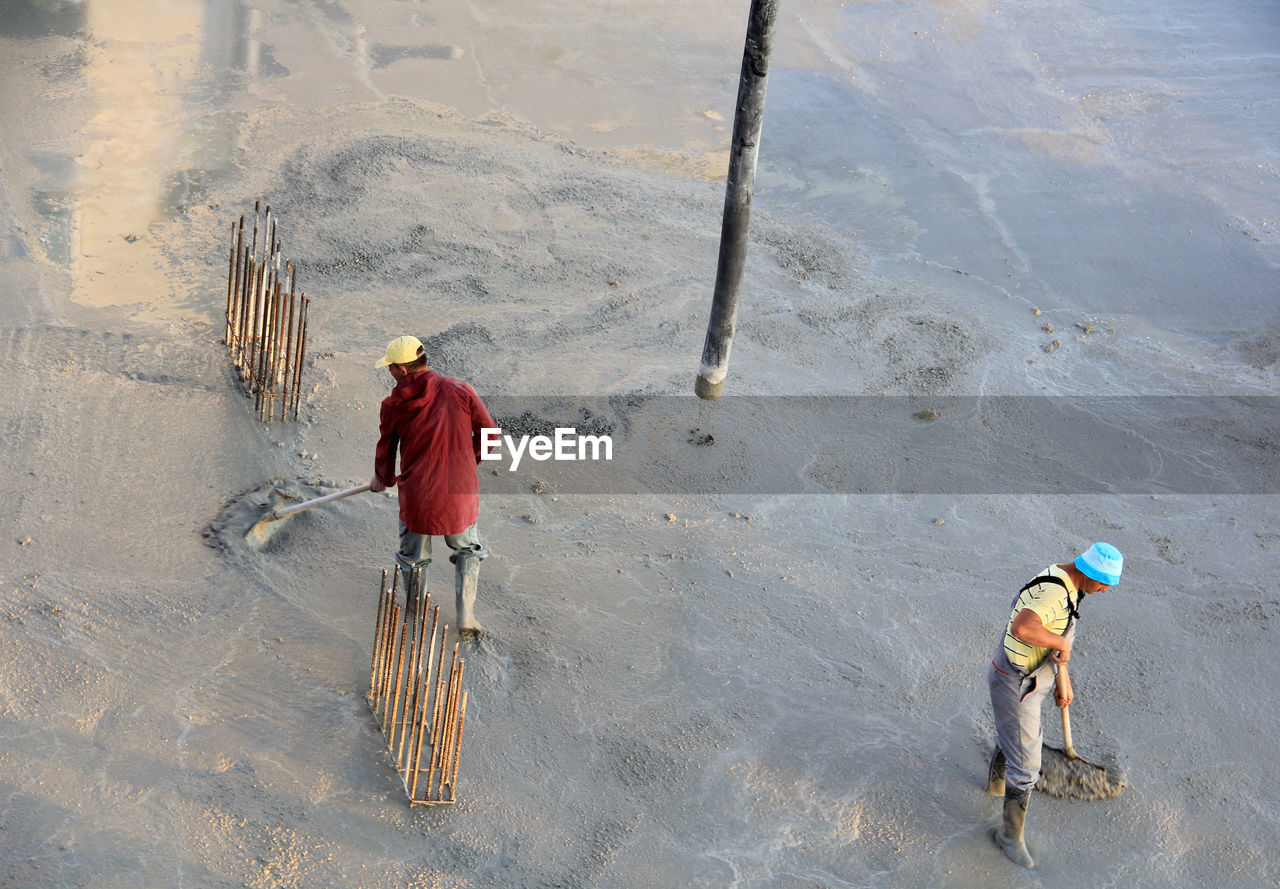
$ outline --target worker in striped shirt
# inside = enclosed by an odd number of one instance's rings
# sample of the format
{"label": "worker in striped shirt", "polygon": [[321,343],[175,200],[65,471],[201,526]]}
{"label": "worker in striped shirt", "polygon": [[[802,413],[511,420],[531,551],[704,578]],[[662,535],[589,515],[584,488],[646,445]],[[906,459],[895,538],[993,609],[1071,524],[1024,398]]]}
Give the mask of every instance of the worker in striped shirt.
{"label": "worker in striped shirt", "polygon": [[1004,796],[1002,823],[994,837],[1009,859],[1027,868],[1035,866],[1024,840],[1024,826],[1029,795],[1039,778],[1043,739],[1041,705],[1052,690],[1058,706],[1065,707],[1072,701],[1071,683],[1058,681],[1057,667],[1069,661],[1081,601],[1087,595],[1103,592],[1119,581],[1124,559],[1116,547],[1100,541],[1070,562],[1049,566],[1021,589],[1014,600],[1001,643],[997,647],[988,670],[988,683],[995,721],[997,740],[989,768],[988,793]]}

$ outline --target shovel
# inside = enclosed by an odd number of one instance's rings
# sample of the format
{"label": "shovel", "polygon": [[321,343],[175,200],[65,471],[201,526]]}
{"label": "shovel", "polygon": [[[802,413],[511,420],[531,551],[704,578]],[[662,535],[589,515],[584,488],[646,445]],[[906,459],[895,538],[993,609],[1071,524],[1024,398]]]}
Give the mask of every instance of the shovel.
{"label": "shovel", "polygon": [[369,483],[359,486],[342,490],[297,504],[281,507],[277,506],[256,522],[245,534],[245,541],[252,550],[259,551],[274,537],[283,526],[282,520],[302,511],[372,490]]}
{"label": "shovel", "polygon": [[[1060,707],[1062,714],[1064,746],[1061,750],[1048,745],[1042,745],[1041,776],[1035,788],[1056,797],[1088,800],[1109,799],[1118,796],[1125,785],[1123,778],[1110,773],[1107,767],[1089,762],[1077,755],[1073,744],[1068,707]],[[1062,663],[1059,668],[1058,682],[1070,689],[1070,680],[1066,665]]]}

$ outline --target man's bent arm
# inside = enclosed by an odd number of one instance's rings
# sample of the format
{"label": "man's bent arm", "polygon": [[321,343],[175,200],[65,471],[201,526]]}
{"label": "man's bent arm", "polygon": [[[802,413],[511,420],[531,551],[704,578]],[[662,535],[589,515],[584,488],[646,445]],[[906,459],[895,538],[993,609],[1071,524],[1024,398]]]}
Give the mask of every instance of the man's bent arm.
{"label": "man's bent arm", "polygon": [[1011,635],[1023,642],[1038,648],[1054,649],[1053,659],[1056,663],[1065,664],[1070,658],[1070,643],[1066,638],[1047,629],[1036,612],[1028,608],[1023,608],[1015,617],[1010,628]]}

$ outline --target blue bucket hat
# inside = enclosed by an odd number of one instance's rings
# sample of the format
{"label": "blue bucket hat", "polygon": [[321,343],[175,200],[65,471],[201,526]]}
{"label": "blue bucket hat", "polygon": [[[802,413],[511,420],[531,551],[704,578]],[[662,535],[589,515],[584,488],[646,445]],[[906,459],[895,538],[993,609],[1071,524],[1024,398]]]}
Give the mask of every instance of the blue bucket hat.
{"label": "blue bucket hat", "polygon": [[1119,583],[1122,571],[1123,557],[1119,550],[1106,542],[1096,542],[1084,553],[1076,557],[1074,566],[1086,576],[1100,583],[1110,586]]}

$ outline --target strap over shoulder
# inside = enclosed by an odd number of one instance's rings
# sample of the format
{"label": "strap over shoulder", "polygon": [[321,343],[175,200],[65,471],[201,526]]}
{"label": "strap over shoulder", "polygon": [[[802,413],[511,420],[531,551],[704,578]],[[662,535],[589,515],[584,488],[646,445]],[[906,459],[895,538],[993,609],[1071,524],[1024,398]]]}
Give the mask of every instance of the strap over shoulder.
{"label": "strap over shoulder", "polygon": [[1019,596],[1024,592],[1033,587],[1045,583],[1053,583],[1057,584],[1067,591],[1066,599],[1067,609],[1072,621],[1079,619],[1079,613],[1078,602],[1073,600],[1066,583],[1062,578],[1049,574],[1045,574],[1034,578],[1019,591]]}

